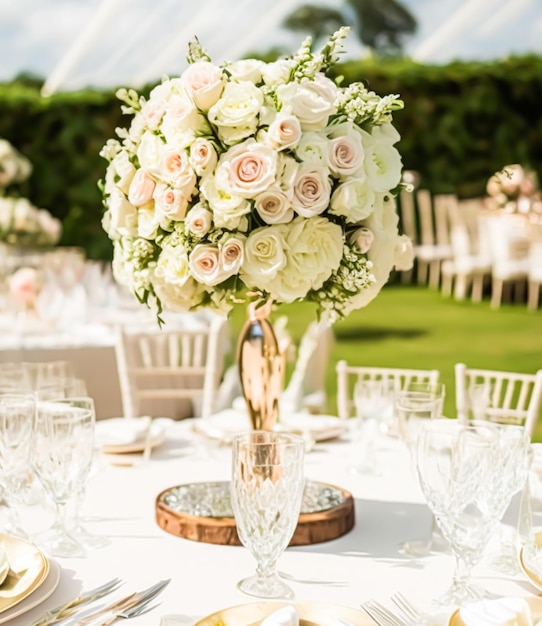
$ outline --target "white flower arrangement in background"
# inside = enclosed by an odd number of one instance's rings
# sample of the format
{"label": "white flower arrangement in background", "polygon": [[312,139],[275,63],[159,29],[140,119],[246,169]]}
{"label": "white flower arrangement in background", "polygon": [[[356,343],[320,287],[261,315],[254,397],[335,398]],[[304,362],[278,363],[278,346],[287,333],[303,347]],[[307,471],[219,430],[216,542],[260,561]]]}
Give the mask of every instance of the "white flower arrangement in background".
{"label": "white flower arrangement in background", "polygon": [[27,198],[5,197],[0,197],[0,241],[17,247],[47,247],[54,246],[58,241],[62,232],[62,225],[60,221],[52,216],[47,210],[37,208]]}
{"label": "white flower arrangement in background", "polygon": [[395,198],[400,186],[402,162],[395,145],[400,138],[392,123],[392,112],[403,107],[397,95],[380,97],[358,82],[342,88],[324,74],[338,59],[348,27],[337,31],[319,53],[312,53],[310,37],[293,57],[269,63],[248,59],[216,66],[196,40],[189,45],[188,67],[179,78],[165,78],[146,99],[133,90],[118,90],[124,112],[134,116],[128,129],[117,129],[118,139],[110,139],[100,153],[109,162],[102,185],[105,210],[103,225],[114,245],[114,276],[148,306],[176,310],[192,310],[207,306],[226,314],[234,305],[256,297],[282,304],[304,299],[317,303],[319,316],[334,321],[367,304],[381,290],[393,268],[405,269],[413,263],[410,241],[399,234]]}
{"label": "white flower arrangement in background", "polygon": [[0,138],[0,191],[5,190],[9,185],[22,182],[28,178],[32,171],[32,166],[29,160],[18,151],[14,147],[10,142],[5,139]]}
{"label": "white flower arrangement in background", "polygon": [[495,208],[508,208],[512,210],[517,210],[521,212],[529,212],[532,202],[540,200],[539,187],[537,177],[535,172],[527,169],[519,164],[511,164],[505,166],[502,170],[495,173],[489,178],[486,188],[488,194],[494,201]]}

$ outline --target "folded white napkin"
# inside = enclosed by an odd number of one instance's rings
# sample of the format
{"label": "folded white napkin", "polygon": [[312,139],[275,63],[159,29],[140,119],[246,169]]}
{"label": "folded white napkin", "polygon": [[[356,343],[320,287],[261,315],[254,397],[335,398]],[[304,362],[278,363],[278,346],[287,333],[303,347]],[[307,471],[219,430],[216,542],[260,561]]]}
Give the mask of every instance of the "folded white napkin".
{"label": "folded white napkin", "polygon": [[511,598],[487,599],[477,601],[465,606],[460,609],[460,615],[465,626],[533,626],[533,618],[531,610],[526,600],[522,598]]}
{"label": "folded white napkin", "polygon": [[261,626],[299,626],[299,617],[295,607],[290,605],[281,608],[269,615],[261,622]]}

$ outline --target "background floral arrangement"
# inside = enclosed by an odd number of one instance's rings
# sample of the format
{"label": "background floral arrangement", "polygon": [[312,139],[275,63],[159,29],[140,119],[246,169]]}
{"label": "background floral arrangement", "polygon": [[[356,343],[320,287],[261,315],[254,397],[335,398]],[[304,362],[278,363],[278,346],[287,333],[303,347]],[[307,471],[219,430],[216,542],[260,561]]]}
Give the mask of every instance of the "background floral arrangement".
{"label": "background floral arrangement", "polygon": [[62,231],[61,222],[52,216],[47,210],[37,208],[27,199],[14,196],[6,195],[6,189],[12,185],[22,182],[28,178],[32,171],[32,166],[29,160],[18,152],[6,139],[0,139],[0,241],[16,246],[25,247],[48,247],[56,244],[60,238]]}
{"label": "background floral arrangement", "polygon": [[524,212],[529,212],[532,202],[540,199],[539,188],[536,172],[525,169],[521,164],[511,164],[505,166],[502,170],[492,175],[488,181],[487,186],[487,194],[493,199],[495,208],[504,208],[506,207]]}
{"label": "background floral arrangement", "polygon": [[62,231],[62,225],[60,221],[52,216],[47,210],[36,208],[27,198],[7,197],[0,197],[0,240],[8,244],[21,247],[47,247],[55,245],[60,238]]}
{"label": "background floral arrangement", "polygon": [[279,304],[303,299],[316,302],[319,315],[332,322],[373,299],[387,280],[393,267],[408,268],[412,262],[411,241],[399,234],[395,198],[400,184],[402,161],[394,144],[401,138],[392,124],[392,111],[403,107],[397,95],[380,97],[358,82],[342,89],[324,74],[338,59],[348,28],[337,30],[318,54],[312,52],[309,37],[294,56],[269,63],[248,59],[216,66],[195,39],[189,46],[188,67],[179,78],[167,78],[144,99],[133,90],[118,90],[124,112],[134,115],[129,129],[117,129],[118,139],[110,139],[100,153],[109,162],[101,185],[106,209],[102,223],[114,246],[113,267],[116,279],[150,307],[184,310],[208,306],[225,313],[248,298],[263,297]]}

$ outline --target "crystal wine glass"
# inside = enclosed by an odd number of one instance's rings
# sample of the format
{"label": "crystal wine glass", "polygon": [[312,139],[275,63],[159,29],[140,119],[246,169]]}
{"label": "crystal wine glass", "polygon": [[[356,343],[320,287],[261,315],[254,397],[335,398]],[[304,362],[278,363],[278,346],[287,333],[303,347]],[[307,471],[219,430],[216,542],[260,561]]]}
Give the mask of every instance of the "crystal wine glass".
{"label": "crystal wine glass", "polygon": [[34,470],[46,493],[54,503],[56,508],[56,520],[51,528],[34,538],[42,546],[53,556],[72,557],[85,556],[85,548],[67,531],[66,518],[67,505],[71,498],[81,489],[81,485],[87,480],[93,459],[95,413],[92,407],[80,403],[79,399],[59,399],[52,401],[43,401],[37,403],[33,433],[32,460]]}
{"label": "crystal wine glass", "polygon": [[471,584],[471,570],[479,561],[496,525],[492,502],[492,491],[499,474],[500,449],[498,432],[489,425],[468,426],[451,419],[439,419],[426,422],[420,430],[417,448],[417,470],[422,491],[444,535],[449,542],[455,562],[452,586],[436,602],[437,606],[446,608],[460,606],[465,602],[485,597],[485,591]]}
{"label": "crystal wine glass", "polygon": [[233,510],[241,543],[248,549],[257,561],[256,574],[240,581],[237,588],[249,595],[266,598],[293,598],[294,594],[291,588],[278,578],[276,567],[277,560],[290,541],[298,521],[304,487],[304,475],[303,466],[305,442],[302,437],[284,433],[257,430],[235,435],[233,440],[231,496]]}

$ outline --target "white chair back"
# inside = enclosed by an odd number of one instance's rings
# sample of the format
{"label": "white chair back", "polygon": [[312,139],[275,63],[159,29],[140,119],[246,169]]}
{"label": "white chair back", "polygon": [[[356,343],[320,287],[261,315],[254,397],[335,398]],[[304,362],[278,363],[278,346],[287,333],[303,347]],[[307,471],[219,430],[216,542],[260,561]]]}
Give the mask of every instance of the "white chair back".
{"label": "white chair back", "polygon": [[[142,416],[145,401],[145,412],[153,416],[183,417],[188,416],[208,417],[213,411],[214,403],[224,367],[224,355],[229,345],[227,320],[221,317],[215,317],[206,325],[187,328],[162,329],[121,326],[117,327],[116,353],[124,416],[129,418]],[[177,413],[180,404],[175,401],[186,401],[181,414]],[[187,413],[186,402],[192,403]],[[169,406],[166,412],[159,407]],[[160,400],[171,401],[164,404]]]}
{"label": "white chair back", "polygon": [[435,383],[439,381],[440,371],[436,370],[380,367],[360,366],[349,365],[344,359],[336,364],[337,382],[337,406],[339,418],[344,419],[351,417],[354,406],[353,391],[356,383],[363,380],[388,381],[392,384],[395,390],[400,390],[412,382],[420,382]]}
{"label": "white chair back", "polygon": [[487,385],[491,390],[493,405],[486,410],[489,418],[499,421],[522,424],[528,433],[532,437],[539,415],[542,399],[542,369],[535,374],[527,374],[515,372],[470,368],[463,363],[455,363],[455,385],[457,418],[463,421],[467,421],[472,410],[472,399],[469,391],[475,385]]}

